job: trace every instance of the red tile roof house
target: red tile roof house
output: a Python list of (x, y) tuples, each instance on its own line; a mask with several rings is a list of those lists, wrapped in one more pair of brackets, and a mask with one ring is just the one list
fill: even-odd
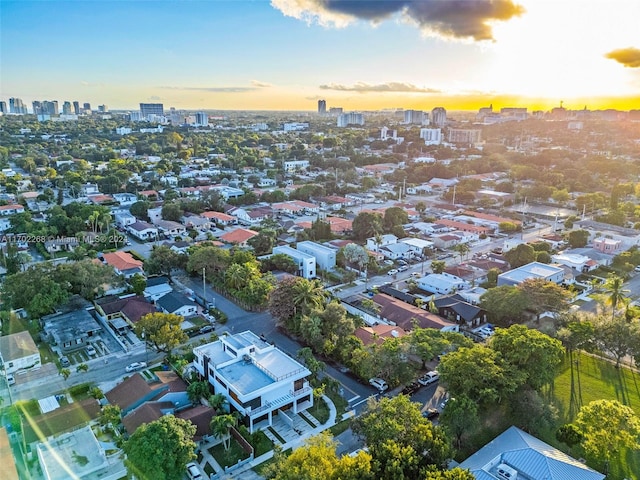
[(231, 215), (224, 213), (213, 211), (208, 211), (201, 214), (202, 217), (210, 220), (218, 224), (226, 226), (233, 224), (237, 224), (237, 218)]
[(257, 235), (258, 235), (258, 232), (249, 229), (240, 228), (226, 233), (219, 238), (226, 243), (231, 243), (243, 247), (247, 247), (247, 241)]
[(117, 273), (128, 278), (132, 277), (136, 273), (144, 274), (143, 268), (143, 262), (138, 260), (134, 259), (132, 255), (126, 252), (120, 251), (109, 253), (105, 253), (102, 257), (105, 264), (112, 266)]
[(4, 205), (0, 206), (0, 216), (6, 216), (13, 215), (19, 213), (23, 213), (25, 210), (23, 206), (19, 204), (12, 204), (10, 205)]
[(396, 326), (380, 324), (382, 325), (376, 325), (372, 327), (360, 327), (354, 331), (354, 335), (362, 341), (365, 346), (375, 344), (381, 345), (387, 338), (401, 338), (407, 334), (403, 328)]
[(376, 303), (381, 306), (380, 317), (401, 327), (406, 331), (412, 331), (414, 322), (415, 320), (420, 328), (432, 328), (445, 331), (458, 331), (458, 325), (439, 316), (426, 311), (384, 294), (377, 294), (371, 299)]

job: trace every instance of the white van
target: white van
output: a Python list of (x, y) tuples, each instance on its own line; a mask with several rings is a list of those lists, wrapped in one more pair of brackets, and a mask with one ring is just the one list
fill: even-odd
[(369, 380), (370, 385), (371, 385), (376, 388), (381, 392), (383, 392), (387, 390), (388, 389), (388, 385), (385, 380), (382, 379), (377, 377), (374, 377)]
[(14, 377), (13, 374), (7, 374), (6, 378), (9, 386), (15, 385), (16, 382)]

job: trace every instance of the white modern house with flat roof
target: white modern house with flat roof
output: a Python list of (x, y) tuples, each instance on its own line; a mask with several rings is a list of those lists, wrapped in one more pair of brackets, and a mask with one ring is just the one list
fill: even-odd
[(536, 262), (532, 262), (522, 266), (508, 271), (498, 275), (497, 284), (499, 286), (507, 285), (514, 286), (519, 284), (528, 279), (537, 279), (541, 278), (555, 283), (560, 285), (564, 280), (564, 270), (557, 266)]
[(450, 294), (459, 290), (463, 290), (469, 287), (469, 284), (460, 277), (444, 272), (440, 274), (430, 274), (418, 279), (417, 284), (420, 289), (435, 294)]
[(324, 271), (331, 271), (336, 265), (336, 252), (335, 250), (320, 244), (310, 241), (297, 242), (296, 249), (304, 253), (314, 256), (316, 260), (316, 265)]
[[(313, 393), (307, 378), (312, 374), (307, 368), (274, 346), (265, 341), (249, 330), (235, 335), (222, 336), (215, 342), (193, 348), (193, 352), (195, 356), (194, 365), (200, 376), (212, 385), (215, 393), (223, 394), (233, 408), (245, 416), (250, 433), (256, 429), (272, 425), (273, 416), (288, 410), (296, 414), (313, 406)], [(262, 421), (266, 423), (259, 426)]]
[(311, 279), (316, 277), (316, 259), (314, 256), (287, 246), (279, 246), (273, 248), (273, 254), (285, 254), (292, 258), (296, 263), (298, 267), (298, 275), (306, 279)]

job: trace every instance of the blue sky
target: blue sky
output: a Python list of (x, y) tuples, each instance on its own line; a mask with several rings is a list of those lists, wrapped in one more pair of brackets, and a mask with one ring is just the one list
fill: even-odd
[[(637, 30), (640, 2), (633, 0), (496, 0), (492, 9), (471, 8), (438, 18), (433, 6), (452, 6), (450, 0), (387, 0), (350, 2), (341, 0), (205, 1), (0, 1), (0, 99), (16, 96), (26, 101), (52, 99), (106, 104), (112, 109), (136, 108), (139, 102), (160, 101), (167, 107), (198, 109), (314, 109), (317, 98), (325, 98), (329, 106), (342, 106), (348, 110), (397, 107), (430, 109), (439, 104), (449, 108), (474, 108), (493, 101), (494, 106), (553, 106), (561, 101), (580, 109), (584, 105), (640, 108), (640, 35)], [(464, 5), (487, 4), (468, 0)]]

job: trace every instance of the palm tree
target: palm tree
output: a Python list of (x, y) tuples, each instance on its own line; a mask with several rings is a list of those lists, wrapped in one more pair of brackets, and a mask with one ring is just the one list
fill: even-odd
[(210, 396), (208, 400), (209, 405), (217, 412), (226, 411), (226, 407), (229, 403), (227, 398), (223, 394), (219, 393)]
[(234, 264), (229, 267), (225, 273), (225, 283), (229, 288), (237, 290), (241, 288), (247, 284), (248, 278), (248, 273), (247, 268), (243, 265), (238, 264)]
[(293, 295), (293, 302), (296, 313), (306, 314), (311, 311), (314, 307), (318, 308), (323, 305), (328, 295), (323, 286), (318, 280), (309, 280), (301, 279), (292, 287)]
[(231, 428), (237, 424), (237, 418), (229, 413), (224, 415), (217, 415), (212, 418), (210, 422), (210, 429), (215, 438), (221, 438), (225, 450), (228, 450), (230, 446), (230, 437), (229, 433)]
[(460, 243), (455, 245), (452, 249), (457, 252), (460, 257), (460, 261), (462, 261), (464, 256), (468, 254), (470, 250), (470, 247), (465, 243)]
[(615, 316), (615, 314), (618, 304), (625, 304), (628, 300), (625, 294), (630, 292), (628, 290), (623, 288), (624, 284), (624, 280), (620, 277), (616, 275), (610, 275), (602, 287), (608, 292), (607, 301), (612, 307), (612, 320)]

